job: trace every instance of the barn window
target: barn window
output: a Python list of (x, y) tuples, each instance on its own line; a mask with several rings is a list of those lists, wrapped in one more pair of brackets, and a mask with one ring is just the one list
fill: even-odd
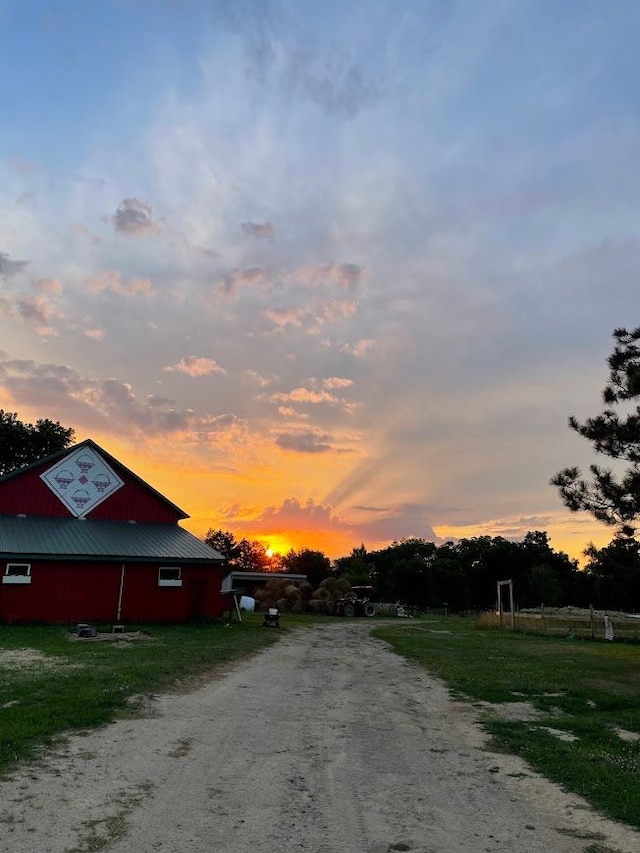
[(31, 584), (31, 565), (26, 563), (6, 563), (5, 573), (2, 579), (4, 584)]
[(181, 567), (160, 567), (158, 575), (158, 585), (165, 587), (182, 587), (181, 571)]

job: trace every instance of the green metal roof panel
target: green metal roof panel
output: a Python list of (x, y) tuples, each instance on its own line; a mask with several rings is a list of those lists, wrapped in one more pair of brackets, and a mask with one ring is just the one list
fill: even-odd
[(165, 523), (144, 523), (68, 518), (0, 516), (0, 558), (12, 558), (19, 557), (83, 560), (96, 560), (107, 559), (151, 561), (159, 560), (190, 561), (222, 561), (224, 557), (186, 530), (177, 525)]

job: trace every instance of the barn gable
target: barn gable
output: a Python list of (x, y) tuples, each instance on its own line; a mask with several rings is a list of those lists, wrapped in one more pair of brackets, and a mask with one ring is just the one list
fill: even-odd
[(73, 447), (57, 452), (35, 463), (0, 477), (0, 514), (18, 514), (30, 516), (69, 517), (157, 523), (174, 523), (189, 516), (89, 438)]

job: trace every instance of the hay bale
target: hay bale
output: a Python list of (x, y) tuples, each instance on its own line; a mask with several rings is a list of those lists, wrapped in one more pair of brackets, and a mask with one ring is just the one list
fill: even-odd
[(298, 614), (304, 612), (304, 604), (301, 598), (294, 601), (290, 602), (290, 612)]
[(307, 601), (312, 598), (313, 592), (313, 587), (308, 581), (304, 581), (299, 584), (299, 588), (301, 592), (303, 600)]
[(331, 597), (329, 591), (325, 588), (321, 587), (313, 592), (312, 598), (317, 600), (326, 601)]
[(344, 595), (346, 593), (351, 591), (351, 584), (346, 579), (340, 578), (336, 582), (336, 591)]
[(264, 589), (273, 597), (282, 597), (285, 587), (290, 584), (288, 581), (280, 578), (275, 578), (271, 577), (265, 584)]
[(289, 602), (287, 598), (282, 598), (277, 600), (276, 605), (280, 612), (289, 612)]
[(285, 588), (284, 593), (285, 597), (291, 602), (294, 602), (302, 599), (302, 592), (295, 585), (290, 585)]
[(331, 593), (335, 592), (338, 583), (337, 579), (333, 577), (329, 577), (324, 579), (319, 585), (319, 589), (324, 589)]

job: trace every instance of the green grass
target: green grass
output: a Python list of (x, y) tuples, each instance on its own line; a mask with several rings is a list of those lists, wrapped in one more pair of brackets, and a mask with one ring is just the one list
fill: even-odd
[[(640, 734), (640, 646), (527, 636), (508, 631), (478, 630), (473, 620), (452, 617), (376, 628), (375, 635), (390, 643), (396, 652), (418, 662), (448, 683), (455, 697), (494, 703), (529, 701), (543, 716), (535, 721), (508, 721), (488, 716), (485, 726), (493, 737), (493, 747), (517, 753), (550, 779), (583, 796), (607, 815), (640, 828), (640, 741), (625, 741), (615, 733), (615, 727)], [(544, 725), (573, 734), (577, 740), (566, 743), (543, 729)]]
[[(26, 650), (29, 656), (34, 650), (47, 657), (17, 666), (0, 662), (0, 771), (5, 771), (17, 763), (37, 755), (41, 747), (53, 743), (63, 732), (102, 725), (125, 713), (132, 713), (132, 707), (128, 700), (132, 695), (165, 691), (234, 660), (244, 657), (275, 641), (281, 632), (261, 628), (261, 617), (257, 614), (245, 615), (243, 623), (230, 626), (197, 624), (172, 626), (139, 626), (149, 638), (125, 643), (89, 640), (70, 640), (68, 628), (61, 627), (22, 627), (0, 626), (0, 652)], [(305, 624), (305, 617), (286, 617), (289, 623)]]

